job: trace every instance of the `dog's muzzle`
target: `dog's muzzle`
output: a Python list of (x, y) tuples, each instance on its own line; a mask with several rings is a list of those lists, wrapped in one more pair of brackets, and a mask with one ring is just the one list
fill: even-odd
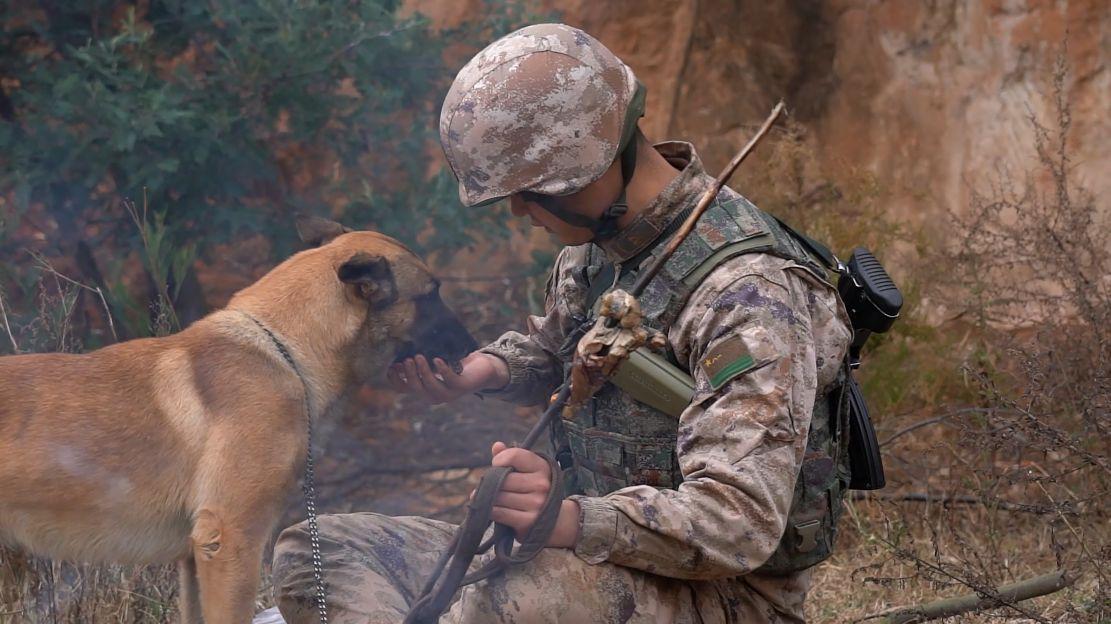
[(435, 292), (415, 300), (417, 317), (410, 334), (410, 341), (401, 345), (397, 355), (396, 362), (421, 354), (428, 359), (439, 358), (449, 363), (457, 373), (461, 369), (460, 360), (477, 348), (478, 344), (451, 309), (447, 307)]

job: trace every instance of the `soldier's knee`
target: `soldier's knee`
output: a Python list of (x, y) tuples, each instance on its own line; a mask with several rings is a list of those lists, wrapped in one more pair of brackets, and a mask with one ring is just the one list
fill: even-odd
[(315, 581), (311, 543), (307, 523), (303, 522), (287, 528), (281, 532), (275, 544), (272, 565), (272, 582), (276, 601), (285, 619), (290, 622), (301, 621), (300, 615), (312, 612), (315, 605)]
[(308, 527), (305, 521), (286, 528), (279, 535), (274, 545), (272, 572), (276, 582), (298, 568), (311, 564), (312, 556)]
[(459, 603), (459, 621), (469, 624), (490, 622), (520, 624), (587, 621), (579, 619), (574, 604), (575, 596), (592, 589), (583, 584), (580, 568), (587, 565), (569, 551), (552, 549), (545, 551), (531, 562), (511, 568), (505, 572), (465, 589)]

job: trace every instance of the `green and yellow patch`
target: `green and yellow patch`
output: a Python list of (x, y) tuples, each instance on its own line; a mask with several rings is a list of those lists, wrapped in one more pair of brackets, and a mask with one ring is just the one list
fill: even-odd
[(732, 379), (756, 366), (755, 360), (740, 337), (731, 337), (721, 342), (709, 350), (702, 358), (700, 364), (713, 389), (716, 390)]

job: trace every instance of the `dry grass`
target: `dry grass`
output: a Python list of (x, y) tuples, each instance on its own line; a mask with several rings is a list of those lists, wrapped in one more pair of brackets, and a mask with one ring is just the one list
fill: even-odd
[[(1056, 568), (1057, 533), (1047, 517), (975, 507), (946, 508), (942, 505), (856, 501), (850, 504), (836, 554), (815, 570), (814, 588), (808, 600), (808, 613), (814, 623), (853, 622), (893, 607), (926, 603), (942, 597), (973, 594), (978, 583), (992, 587), (1036, 576)], [(1023, 621), (1069, 622), (1100, 621), (1093, 609), (1098, 593), (1094, 577), (1085, 577), (1065, 591), (1018, 604), (1019, 610), (1004, 608), (954, 619), (961, 622), (997, 622), (1008, 617)]]
[(176, 621), (177, 576), (173, 566), (150, 567), (105, 565), (100, 566), (55, 562), (34, 558), (8, 550), (0, 550), (0, 622), (113, 622), (141, 624), (156, 624)]
[[(1106, 210), (1071, 180), (1068, 152), (1069, 110), (1065, 95), (1066, 68), (1060, 63), (1053, 77), (1057, 116), (1048, 124), (1031, 117), (1037, 167), (1020, 178), (1002, 174), (988, 190), (974, 193), (967, 209), (951, 216), (952, 245), (927, 256), (928, 264), (950, 267), (947, 281), (930, 286), (929, 295), (957, 312), (951, 322), (920, 335), (917, 329), (890, 338), (873, 353), (886, 363), (913, 362), (921, 385), (884, 406), (894, 417), (880, 421), (881, 439), (895, 431), (907, 431), (884, 447), (890, 485), (884, 495), (912, 492), (937, 500), (952, 496), (985, 502), (947, 506), (936, 502), (852, 501), (836, 555), (817, 571), (810, 612), (816, 622), (851, 622), (890, 608), (928, 602), (942, 596), (987, 594), (1000, 585), (1061, 569), (1074, 583), (1070, 588), (1048, 596), (954, 619), (963, 622), (1106, 622), (1111, 616), (1111, 536), (1106, 501), (1111, 483), (1111, 338), (1106, 329), (1111, 318), (1111, 247)], [(890, 384), (897, 376), (884, 366), (876, 376)]]

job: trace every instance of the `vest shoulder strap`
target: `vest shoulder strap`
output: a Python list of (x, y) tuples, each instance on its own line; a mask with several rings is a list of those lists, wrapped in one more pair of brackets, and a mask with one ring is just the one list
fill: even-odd
[(729, 244), (717, 250), (683, 277), (682, 280), (687, 287), (693, 290), (716, 268), (734, 257), (755, 251), (766, 249), (774, 242), (770, 234), (762, 234), (755, 237)]
[[(640, 299), (648, 323), (662, 330), (673, 323), (697, 287), (715, 269), (733, 258), (750, 253), (766, 253), (793, 260), (819, 274), (836, 266), (836, 260), (824, 245), (798, 233), (775, 217), (760, 210), (738, 193), (727, 197), (724, 192), (705, 213), (689, 237), (682, 243)], [(646, 357), (632, 357), (621, 366), (611, 381), (634, 398), (677, 417), (693, 398), (695, 384), (689, 373), (666, 359), (641, 349)], [(600, 271), (590, 289), (588, 309), (592, 308), (600, 296), (614, 282), (614, 271), (612, 265)], [(668, 236), (661, 236), (643, 260), (661, 253)], [(635, 270), (627, 279), (635, 279)], [(603, 254), (592, 254), (592, 260)]]

